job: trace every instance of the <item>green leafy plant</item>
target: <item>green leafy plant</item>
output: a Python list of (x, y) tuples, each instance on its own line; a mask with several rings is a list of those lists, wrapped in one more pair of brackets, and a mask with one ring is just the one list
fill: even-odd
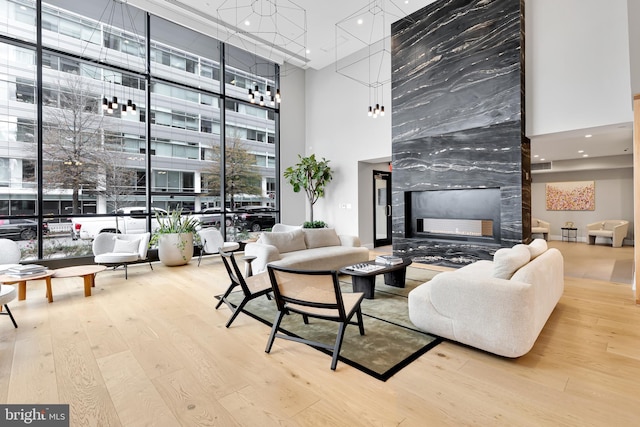
[(303, 223), (303, 228), (326, 228), (327, 226), (327, 224), (323, 221), (307, 221)]
[(310, 222), (314, 223), (313, 214), (313, 207), (319, 198), (325, 196), (325, 186), (332, 180), (332, 171), (329, 165), (329, 161), (324, 158), (317, 160), (314, 153), (307, 157), (298, 156), (300, 161), (296, 165), (288, 167), (283, 174), (284, 178), (292, 185), (294, 192), (305, 191), (310, 208)]
[[(156, 218), (159, 225), (157, 229), (154, 232), (150, 240), (150, 246), (157, 244), (161, 236), (165, 234), (176, 234), (191, 233), (197, 236), (196, 231), (199, 224), (197, 218), (189, 216), (182, 215), (182, 210), (180, 209), (174, 211), (171, 213), (156, 212)], [(184, 249), (184, 240), (180, 239), (182, 245), (181, 250)]]

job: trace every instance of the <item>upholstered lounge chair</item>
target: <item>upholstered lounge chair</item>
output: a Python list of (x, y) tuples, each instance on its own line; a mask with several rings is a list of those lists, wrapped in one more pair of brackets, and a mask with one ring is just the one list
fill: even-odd
[(0, 312), (0, 315), (8, 315), (16, 329), (18, 327), (16, 322), (7, 304), (11, 301), (16, 298), (16, 290), (14, 286), (0, 284), (0, 310), (3, 306), (5, 310)]
[(588, 243), (592, 245), (595, 244), (597, 237), (604, 237), (612, 239), (612, 247), (621, 247), (628, 231), (629, 222), (625, 220), (605, 220), (593, 223), (587, 225), (587, 231), (589, 240)]
[(235, 242), (225, 242), (220, 231), (214, 228), (204, 228), (197, 232), (201, 242), (200, 253), (198, 260), (198, 267), (200, 264), (203, 254), (218, 254), (221, 247), (224, 252), (230, 252), (239, 249), (239, 243)]
[[(140, 261), (147, 260), (147, 253), (150, 237), (150, 232), (145, 233), (131, 234), (99, 233), (93, 241), (93, 250), (95, 263), (115, 267), (120, 266), (124, 266), (125, 272), (125, 279), (129, 278), (127, 268), (128, 264), (135, 263)], [(153, 271), (150, 260), (149, 265)]]
[(4, 239), (0, 239), (0, 251), (2, 262), (0, 265), (0, 272), (12, 267), (19, 265), (21, 257), (21, 252), (17, 243), (11, 240), (2, 238)]
[(544, 239), (548, 241), (549, 239), (549, 235), (551, 230), (550, 223), (536, 218), (531, 218), (531, 234), (542, 234)]

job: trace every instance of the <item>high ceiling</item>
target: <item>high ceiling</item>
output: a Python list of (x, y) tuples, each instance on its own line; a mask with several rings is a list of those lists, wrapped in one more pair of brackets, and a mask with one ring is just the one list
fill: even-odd
[[(337, 56), (344, 57), (364, 47), (362, 41), (374, 42), (390, 35), (390, 24), (434, 2), (436, 0), (350, 0), (346, 1), (332, 0), (174, 0), (131, 0), (131, 4), (140, 5), (143, 9), (157, 11), (159, 9), (169, 11), (169, 15), (158, 13), (165, 17), (174, 16), (178, 22), (180, 15), (195, 21), (205, 22), (216, 26), (212, 33), (225, 42), (229, 38), (234, 39), (243, 32), (256, 34), (268, 44), (279, 44), (275, 49), (250, 47), (251, 36), (245, 36), (242, 47), (253, 50), (276, 61), (285, 58), (296, 65), (305, 68), (321, 69), (335, 62)], [(269, 24), (275, 21), (275, 26), (289, 44), (283, 43), (281, 38), (274, 39)], [(303, 20), (306, 16), (307, 24), (306, 38), (298, 33), (298, 28), (304, 28)], [(339, 23), (349, 34), (340, 34), (336, 37), (336, 27)], [(383, 21), (386, 25), (386, 30), (381, 29)], [(153, 9), (143, 5), (154, 5)]]
[[(187, 22), (196, 29), (205, 31), (217, 38), (270, 58), (277, 62), (285, 60), (303, 68), (320, 69), (329, 66), (363, 48), (363, 43), (372, 45), (381, 39), (389, 36), (391, 23), (430, 4), (436, 0), (320, 0), (298, 0), (294, 2), (287, 0), (165, 0), (128, 0), (133, 4), (179, 23)], [(532, 163), (553, 162), (565, 160), (632, 154), (632, 123), (625, 123), (616, 125), (543, 135), (532, 138)], [(256, 20), (270, 21), (276, 4), (279, 13), (290, 15), (294, 23), (280, 18), (276, 25), (289, 42), (283, 50), (273, 46), (280, 43), (269, 30), (260, 31), (261, 42), (254, 43), (256, 36), (241, 33), (257, 28)], [(306, 34), (300, 36), (300, 22), (306, 16)], [(264, 4), (270, 5), (273, 9), (265, 9)]]

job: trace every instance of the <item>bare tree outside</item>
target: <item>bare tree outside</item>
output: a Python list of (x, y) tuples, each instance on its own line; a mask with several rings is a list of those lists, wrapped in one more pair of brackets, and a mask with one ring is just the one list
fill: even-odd
[[(226, 145), (225, 192), (229, 201), (231, 209), (235, 208), (235, 197), (242, 194), (249, 195), (262, 195), (261, 183), (262, 177), (257, 168), (255, 155), (249, 153), (239, 137), (227, 137)], [(209, 195), (219, 195), (221, 186), (220, 183), (220, 173), (221, 159), (220, 146), (213, 148), (213, 163), (210, 167), (203, 171)]]
[(108, 204), (116, 211), (120, 208), (128, 205), (132, 203), (136, 176), (136, 170), (125, 165), (126, 159), (121, 153), (122, 149), (114, 144), (110, 143), (106, 137), (105, 148), (102, 156), (95, 160), (100, 172), (100, 179), (96, 187), (96, 193), (104, 196)]
[(43, 139), (45, 188), (50, 189), (72, 189), (72, 214), (80, 214), (79, 194), (84, 187), (95, 188), (99, 178), (96, 168), (96, 159), (100, 157), (103, 151), (101, 131), (103, 118), (99, 113), (99, 96), (92, 92), (86, 81), (80, 75), (68, 74), (63, 80), (59, 81), (56, 88), (48, 88), (45, 92), (43, 104), (53, 108), (46, 108)]

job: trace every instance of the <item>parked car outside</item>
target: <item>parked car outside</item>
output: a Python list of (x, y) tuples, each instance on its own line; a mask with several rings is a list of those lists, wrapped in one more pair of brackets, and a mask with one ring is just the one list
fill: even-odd
[(237, 226), (242, 230), (247, 230), (256, 232), (264, 229), (273, 227), (276, 222), (276, 214), (274, 208), (266, 206), (247, 206), (238, 209)]
[[(198, 217), (202, 228), (214, 226), (215, 227), (220, 228), (221, 223), (222, 219), (222, 208), (218, 207), (212, 208), (206, 208), (199, 212), (194, 213), (194, 216)], [(228, 228), (233, 225), (237, 216), (234, 214), (227, 208), (225, 211), (225, 223)]]
[[(0, 238), (7, 238), (17, 240), (32, 240), (37, 238), (38, 226), (37, 221), (31, 219), (14, 218), (10, 219), (0, 219)], [(43, 235), (48, 234), (49, 230), (47, 222), (43, 222), (42, 227), (42, 231)]]
[[(93, 240), (97, 234), (102, 232), (125, 233), (130, 234), (147, 232), (147, 216), (145, 207), (133, 206), (131, 207), (124, 207), (110, 213), (111, 216), (91, 217), (75, 217), (71, 218), (72, 224), (71, 236), (73, 240), (81, 239), (86, 240)], [(154, 215), (159, 214), (167, 215), (167, 211), (163, 209), (152, 207), (151, 210), (152, 216), (151, 220), (152, 226), (152, 232), (158, 228), (158, 221)]]

